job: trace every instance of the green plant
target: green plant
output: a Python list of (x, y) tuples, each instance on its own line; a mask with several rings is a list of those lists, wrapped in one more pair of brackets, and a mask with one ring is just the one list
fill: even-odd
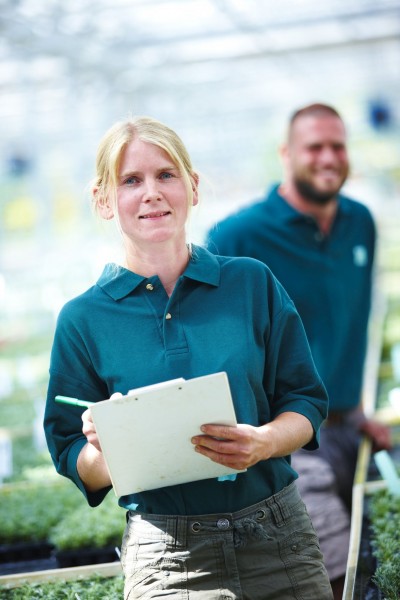
[(372, 534), (371, 545), (373, 550), (373, 554), (376, 558), (378, 566), (374, 575), (373, 580), (384, 595), (385, 600), (398, 600), (400, 597), (400, 497), (394, 495), (390, 493), (385, 489), (375, 493), (371, 499), (369, 509), (370, 526)]
[(400, 556), (395, 554), (391, 558), (390, 562), (385, 564), (380, 564), (377, 568), (373, 579), (376, 584), (383, 593), (385, 600), (398, 600), (400, 597)]
[(73, 511), (66, 514), (60, 522), (52, 528), (49, 539), (59, 550), (71, 550), (79, 548), (101, 548), (113, 545), (120, 545), (124, 528), (126, 523), (125, 516), (125, 511), (118, 506), (116, 498), (114, 494), (110, 493), (98, 507), (93, 508), (88, 506), (83, 498), (81, 504)]
[(383, 330), (383, 335), (382, 358), (390, 361), (391, 357), (391, 349), (394, 344), (400, 342), (400, 304), (398, 299), (389, 302)]
[(11, 429), (26, 427), (31, 428), (32, 422), (36, 415), (34, 403), (28, 396), (26, 390), (16, 390), (10, 397), (0, 400), (0, 414), (2, 426)]
[(13, 474), (9, 477), (5, 478), (5, 483), (12, 483), (26, 480), (25, 470), (28, 469), (52, 464), (49, 453), (48, 451), (38, 452), (35, 447), (33, 438), (31, 432), (30, 434), (18, 437), (13, 437)]
[[(30, 357), (35, 356), (44, 357), (48, 364), (49, 357), (52, 340), (52, 330), (51, 325), (49, 327), (39, 328), (32, 328), (28, 336), (20, 335), (13, 340), (6, 343), (3, 350), (2, 355), (4, 358), (9, 360), (16, 359), (26, 356)], [(37, 322), (37, 314), (36, 317)]]
[(22, 483), (5, 486), (0, 489), (0, 538), (3, 543), (29, 542), (46, 541), (52, 528), (66, 515), (75, 510), (84, 500), (79, 490), (69, 481), (60, 478), (56, 481), (48, 484), (42, 482)]
[(121, 600), (123, 597), (123, 575), (104, 579), (99, 576), (95, 576), (88, 579), (82, 579), (71, 581), (59, 580), (42, 583), (27, 583), (20, 587), (9, 589), (0, 587), (0, 597), (5, 600), (114, 600)]

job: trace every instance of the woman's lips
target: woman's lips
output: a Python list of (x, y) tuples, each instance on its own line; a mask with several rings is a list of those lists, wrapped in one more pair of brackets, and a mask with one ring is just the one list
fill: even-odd
[(155, 212), (146, 214), (139, 217), (141, 219), (150, 219), (162, 217), (167, 215), (171, 213), (168, 211), (162, 211), (160, 212)]

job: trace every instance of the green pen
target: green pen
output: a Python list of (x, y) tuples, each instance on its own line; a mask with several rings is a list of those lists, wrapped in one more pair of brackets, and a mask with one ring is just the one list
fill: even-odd
[(88, 408), (94, 404), (93, 402), (86, 401), (75, 398), (63, 396), (56, 396), (54, 401), (58, 402), (76, 406)]

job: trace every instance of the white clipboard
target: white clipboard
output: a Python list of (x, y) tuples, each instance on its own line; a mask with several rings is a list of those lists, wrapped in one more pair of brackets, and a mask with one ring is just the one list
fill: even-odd
[(199, 480), (223, 476), (241, 472), (216, 463), (196, 452), (190, 440), (195, 435), (201, 433), (200, 425), (209, 423), (233, 426), (237, 425), (228, 379), (225, 371), (188, 380), (178, 379), (133, 390), (125, 396), (96, 403), (90, 408), (115, 493), (119, 496)]

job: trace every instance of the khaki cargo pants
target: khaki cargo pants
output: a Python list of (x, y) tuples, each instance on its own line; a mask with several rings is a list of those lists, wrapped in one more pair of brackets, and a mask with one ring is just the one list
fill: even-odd
[(232, 514), (198, 515), (193, 517), (148, 515), (131, 511), (123, 539), (121, 557), (125, 578), (125, 600), (162, 598), (188, 600), (332, 600), (332, 593), (316, 534), (297, 488), (294, 483), (277, 494), (248, 508)]

